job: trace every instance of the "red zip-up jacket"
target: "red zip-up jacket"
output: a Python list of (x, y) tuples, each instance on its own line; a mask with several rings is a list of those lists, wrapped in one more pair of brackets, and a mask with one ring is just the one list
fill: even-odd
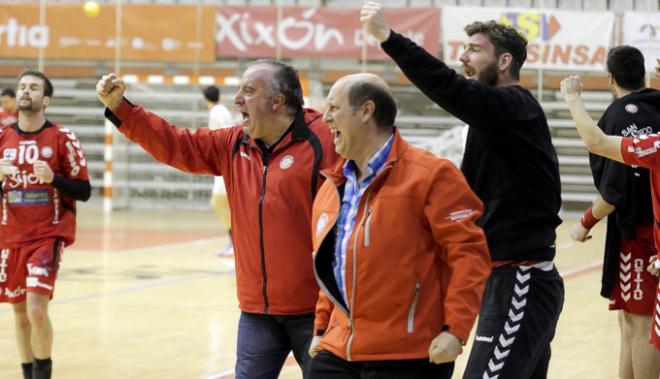
[(213, 131), (203, 128), (192, 131), (178, 128), (140, 106), (124, 101), (115, 114), (106, 109), (106, 115), (126, 137), (139, 144), (156, 159), (180, 170), (191, 173), (223, 176), (231, 211), (232, 235), (235, 249), (237, 288), (240, 309), (245, 312), (280, 315), (309, 313), (314, 311), (319, 289), (314, 278), (312, 266), (312, 243), (309, 233), (313, 198), (322, 181), (319, 170), (329, 167), (336, 161), (332, 133), (318, 112), (308, 109), (299, 112), (290, 128), (274, 146), (267, 150), (244, 133), (242, 125)]
[(339, 292), (333, 271), (336, 232), (345, 181), (342, 170), (344, 161), (339, 161), (332, 170), (323, 171), (327, 178), (315, 199), (312, 217), (312, 232), (315, 252), (314, 267), (322, 292), (317, 305), (314, 334), (323, 336), (320, 347), (348, 361), (361, 361), (422, 359), (428, 357), (428, 349), (433, 339), (445, 328), (462, 341), (466, 341), (479, 311), (483, 290), (492, 267), (484, 233), (475, 223), (483, 209), (482, 203), (470, 188), (462, 174), (452, 163), (406, 143), (397, 130), (387, 163), (362, 195), (356, 216), (356, 223), (350, 235), (346, 257), (346, 304)]

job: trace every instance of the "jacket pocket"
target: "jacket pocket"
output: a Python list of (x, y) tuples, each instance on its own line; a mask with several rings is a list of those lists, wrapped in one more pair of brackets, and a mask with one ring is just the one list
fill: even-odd
[(407, 332), (411, 334), (414, 330), (414, 319), (416, 307), (421, 287), (420, 283), (417, 282), (415, 285), (414, 297), (412, 302), (408, 313), (407, 328)]
[(364, 245), (365, 247), (369, 247), (370, 243), (370, 229), (371, 219), (373, 215), (373, 208), (370, 208), (368, 212), (367, 218), (365, 224), (364, 241)]

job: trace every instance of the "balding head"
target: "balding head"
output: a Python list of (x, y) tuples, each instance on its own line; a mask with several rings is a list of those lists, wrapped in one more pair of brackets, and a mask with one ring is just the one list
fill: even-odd
[(397, 108), (395, 100), (389, 87), (385, 80), (374, 74), (368, 73), (360, 73), (345, 76), (339, 79), (333, 87), (339, 87), (346, 90), (349, 105), (353, 108), (357, 108), (369, 101), (373, 102), (375, 109), (373, 115), (374, 120), (380, 129), (391, 129), (394, 125), (395, 118), (397, 113)]
[(370, 73), (355, 73), (357, 74), (352, 74), (341, 77), (336, 83), (344, 82), (348, 84), (365, 83), (369, 83), (380, 88), (389, 93), (392, 93), (388, 85), (385, 80), (378, 76), (374, 74)]

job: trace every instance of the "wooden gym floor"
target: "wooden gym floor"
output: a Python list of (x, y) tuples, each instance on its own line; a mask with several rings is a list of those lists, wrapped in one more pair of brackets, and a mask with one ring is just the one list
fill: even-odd
[[(215, 254), (226, 242), (226, 237), (212, 212), (153, 211), (134, 210), (115, 212), (108, 221), (96, 207), (84, 206), (79, 211), (78, 241), (65, 251), (55, 294), (50, 310), (55, 332), (54, 353), (54, 378), (114, 378), (176, 378), (233, 379), (238, 311), (232, 258), (220, 258)], [(594, 229), (594, 238), (585, 244), (572, 243), (567, 232), (576, 221), (568, 218), (558, 229), (558, 251), (556, 263), (565, 280), (566, 300), (553, 345), (549, 378), (564, 378), (598, 379), (617, 378), (619, 337), (616, 313), (607, 311), (607, 301), (599, 296), (601, 263), (605, 226), (603, 222)], [(9, 305), (3, 303), (0, 307), (0, 378), (22, 378), (14, 340), (13, 313)], [(295, 361), (290, 358), (280, 377), (287, 379), (301, 377)], [(460, 378), (469, 353), (469, 347), (458, 359), (454, 377)]]

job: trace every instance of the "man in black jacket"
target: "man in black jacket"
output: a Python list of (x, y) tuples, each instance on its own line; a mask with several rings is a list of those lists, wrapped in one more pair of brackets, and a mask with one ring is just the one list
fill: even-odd
[(558, 161), (550, 136), (546, 118), (540, 105), (529, 91), (518, 86), (519, 72), (526, 58), (526, 40), (515, 29), (491, 22), (475, 22), (464, 28), (470, 38), (460, 59), (466, 78), (459, 75), (442, 62), (408, 39), (390, 29), (386, 23), (379, 3), (369, 1), (362, 7), (361, 20), (366, 31), (381, 42), (381, 46), (415, 85), (434, 102), (470, 126), (461, 170), (472, 188), (484, 202), (484, 212), (478, 223), (485, 230), (493, 262), (493, 270), (484, 294), (475, 340), (463, 378), (545, 378), (550, 357), (550, 345), (564, 300), (563, 282), (554, 266), (556, 227), (561, 223), (558, 214), (561, 203)]
[[(585, 212), (580, 222), (572, 228), (571, 235), (574, 240), (582, 242), (587, 239), (590, 230), (601, 218), (608, 217), (601, 291), (602, 296), (610, 299), (609, 310), (620, 310), (619, 321), (621, 336), (619, 376), (623, 378), (657, 378), (660, 371), (660, 353), (648, 341), (651, 330), (654, 301), (658, 279), (646, 271), (646, 264), (656, 253), (653, 237), (653, 215), (649, 173), (647, 169), (637, 166), (628, 166), (595, 154), (590, 154), (590, 162), (595, 185), (599, 193), (593, 204)], [(606, 134), (637, 138), (643, 135), (660, 132), (660, 113), (657, 108), (660, 103), (660, 91), (644, 87), (645, 74), (644, 57), (639, 50), (631, 46), (618, 46), (608, 53), (607, 66), (611, 86), (616, 99), (608, 108), (597, 124)]]

